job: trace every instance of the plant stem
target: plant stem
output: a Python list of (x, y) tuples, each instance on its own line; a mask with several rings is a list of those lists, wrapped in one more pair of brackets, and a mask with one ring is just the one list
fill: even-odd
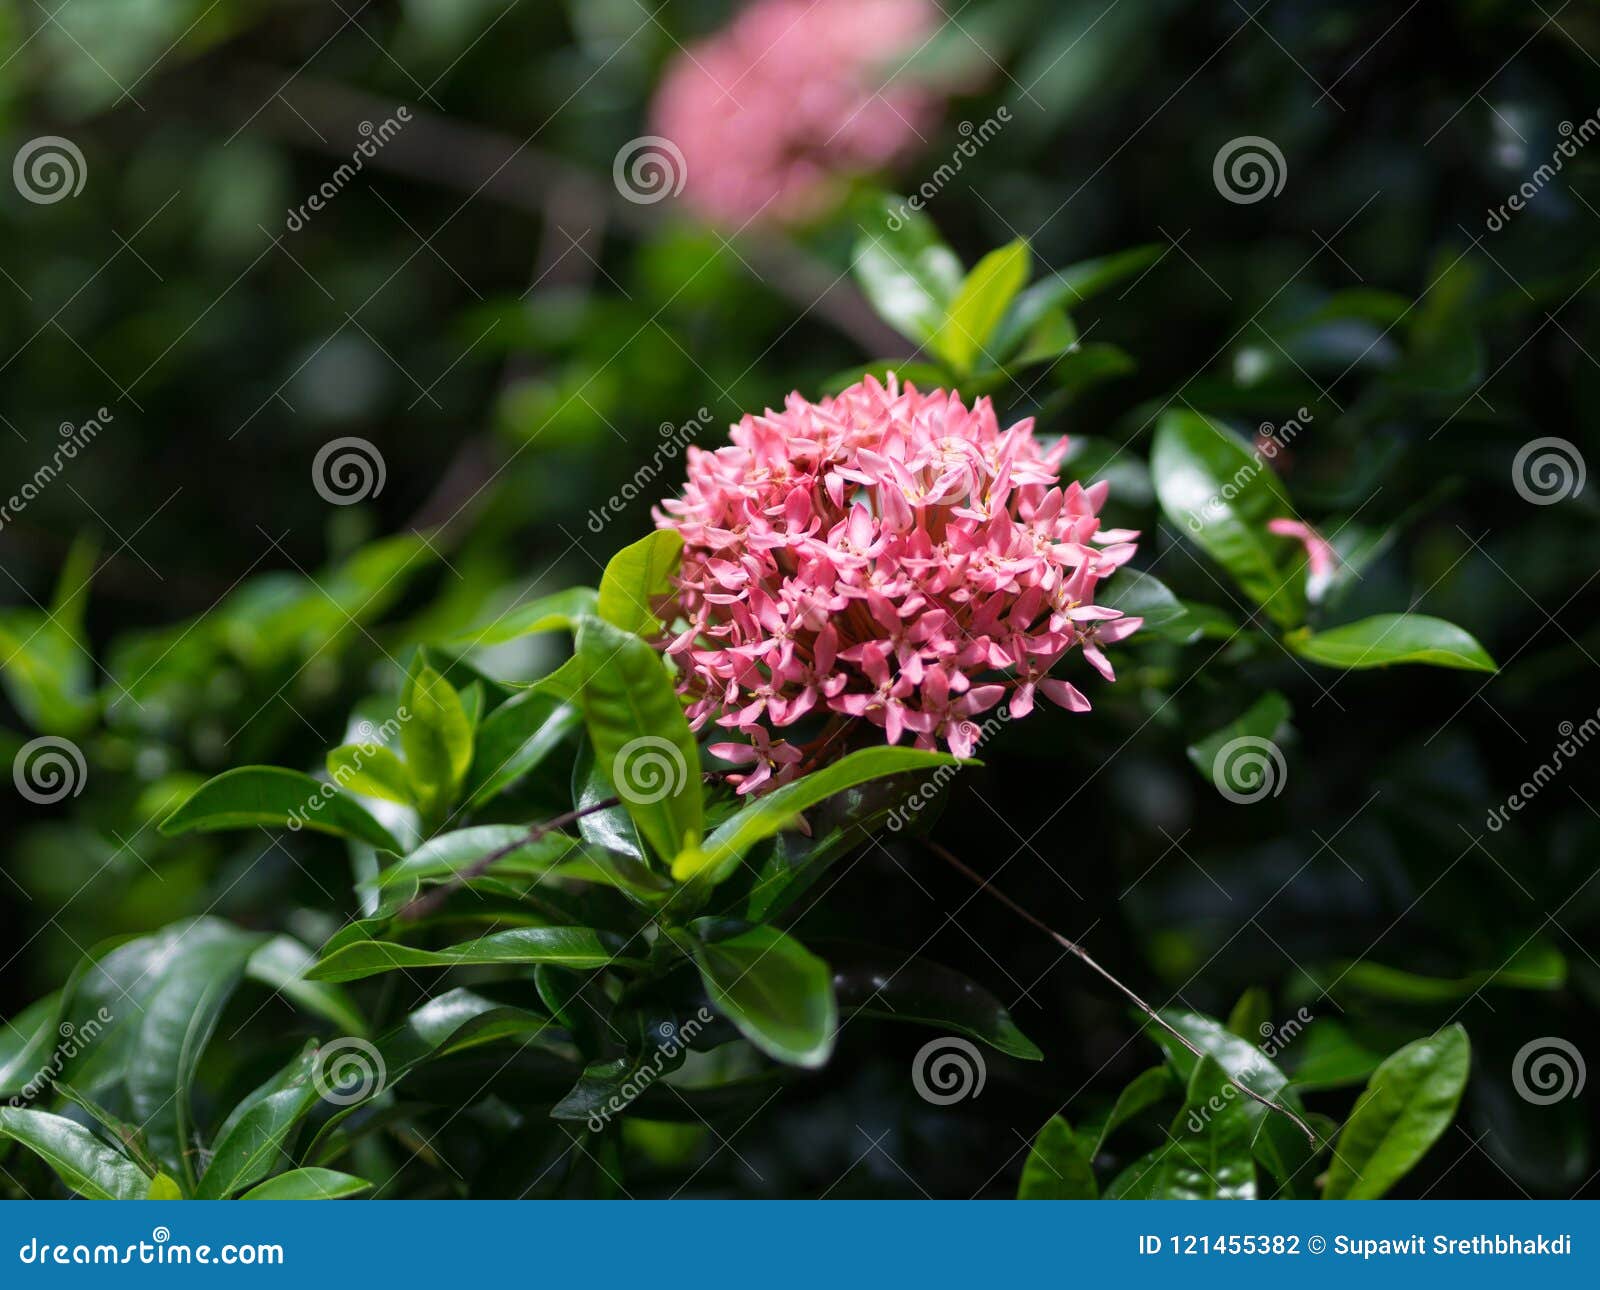
[[(1096, 961), (1083, 947), (1056, 931), (972, 869), (941, 844), (927, 839), (926, 844), (933, 852), (1035, 928), (1043, 932), (1106, 980), (1132, 1002), (1149, 1018), (1169, 1033), (1197, 1058), (1204, 1059), (1207, 1055), (1136, 993)], [(1284, 1115), (1302, 1131), (1313, 1148), (1319, 1145), (1316, 1135), (1309, 1124), (1289, 1108), (1250, 1089), (1218, 1062), (1225, 1076), (1241, 1093), (1272, 1111)]]

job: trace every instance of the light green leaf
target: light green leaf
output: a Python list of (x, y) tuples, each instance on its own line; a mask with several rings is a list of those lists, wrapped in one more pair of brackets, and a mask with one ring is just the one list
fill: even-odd
[(535, 769), (579, 727), (582, 715), (576, 706), (536, 690), (518, 694), (495, 708), (484, 720), (476, 733), (474, 761), (463, 791), (470, 807), (482, 806)]
[(1277, 564), (1278, 542), (1266, 530), (1267, 521), (1294, 513), (1271, 467), (1229, 431), (1202, 415), (1186, 411), (1168, 411), (1158, 424), (1151, 456), (1151, 475), (1163, 511), (1172, 525), (1224, 567), (1244, 591), (1280, 625), (1291, 626), (1303, 618), (1303, 580)]
[(151, 1179), (145, 1199), (166, 1201), (183, 1199), (182, 1189), (177, 1181), (168, 1175), (162, 1173)]
[(783, 932), (769, 926), (756, 926), (728, 939), (709, 942), (696, 938), (691, 948), (713, 1008), (729, 1019), (750, 1042), (774, 1059), (810, 1069), (827, 1063), (836, 1039), (838, 1012), (829, 966)]
[(331, 784), (320, 782), (303, 773), (272, 766), (246, 766), (227, 771), (209, 780), (159, 826), (162, 833), (171, 836), (193, 831), (207, 832), (255, 827), (303, 828), (362, 840), (380, 849), (398, 853), (404, 848), (358, 803)]
[(947, 316), (933, 339), (933, 347), (958, 374), (970, 371), (1014, 297), (1026, 282), (1032, 256), (1027, 243), (1019, 239), (984, 256), (967, 275), (950, 304)]
[(473, 750), (473, 730), (457, 691), (442, 674), (427, 664), (419, 664), (409, 676), (401, 708), (404, 721), (399, 732), (412, 787), (417, 800), (436, 810), (452, 800), (471, 763)]
[(643, 640), (599, 619), (585, 619), (578, 630), (577, 655), (586, 670), (582, 704), (596, 763), (617, 792), (642, 834), (659, 856), (669, 859), (700, 840), (705, 825), (699, 751), (661, 657)]
[(954, 252), (942, 242), (931, 220), (917, 211), (905, 211), (893, 198), (885, 197), (876, 205), (881, 222), (863, 231), (854, 248), (854, 273), (869, 301), (888, 323), (919, 344), (931, 341), (942, 325), (962, 283), (962, 267)]
[(790, 825), (797, 815), (834, 794), (866, 781), (907, 771), (964, 764), (948, 754), (891, 746), (857, 750), (824, 768), (792, 781), (746, 806), (714, 831), (700, 850), (680, 856), (673, 866), (673, 875), (681, 881), (698, 877), (711, 886), (726, 880), (754, 844)]
[(98, 1141), (90, 1131), (62, 1116), (26, 1108), (0, 1107), (0, 1137), (13, 1139), (45, 1161), (72, 1192), (87, 1199), (116, 1200), (144, 1198), (152, 1181), (134, 1162)]
[(359, 1177), (323, 1168), (307, 1167), (289, 1171), (261, 1183), (243, 1195), (241, 1200), (336, 1200), (355, 1196), (372, 1189), (373, 1183)]
[(638, 960), (620, 957), (621, 937), (581, 927), (531, 927), (508, 930), (436, 951), (390, 942), (368, 940), (346, 944), (320, 961), (311, 971), (312, 979), (344, 982), (402, 968), (503, 964), (549, 963), (577, 969), (590, 969), (614, 965), (639, 966)]
[(1382, 614), (1321, 632), (1300, 631), (1288, 634), (1285, 642), (1300, 656), (1331, 667), (1358, 669), (1405, 663), (1421, 663), (1450, 668), (1494, 672), (1497, 665), (1472, 635), (1445, 620), (1418, 614)]
[(1092, 1165), (1093, 1148), (1076, 1134), (1064, 1117), (1057, 1115), (1048, 1120), (1037, 1136), (1024, 1164), (1017, 1196), (1018, 1200), (1092, 1200), (1098, 1198), (1098, 1189)]
[(1371, 1199), (1383, 1196), (1423, 1157), (1452, 1121), (1469, 1073), (1470, 1047), (1466, 1031), (1458, 1023), (1396, 1051), (1377, 1068), (1340, 1134), (1328, 1172), (1324, 1199)]
[(333, 782), (353, 793), (409, 806), (414, 805), (414, 798), (406, 766), (392, 750), (381, 744), (343, 744), (328, 753), (325, 762), (327, 771)]
[(1256, 1199), (1258, 1194), (1251, 1144), (1255, 1124), (1246, 1108), (1256, 1105), (1233, 1088), (1216, 1059), (1208, 1055), (1197, 1063), (1189, 1083), (1185, 1104), (1169, 1130), (1169, 1142), (1130, 1166), (1109, 1187), (1107, 1197), (1131, 1199)]
[(679, 562), (683, 545), (683, 537), (676, 530), (657, 530), (615, 554), (605, 568), (599, 589), (597, 612), (600, 618), (627, 632), (648, 636), (660, 630), (652, 605), (671, 590), (671, 577)]

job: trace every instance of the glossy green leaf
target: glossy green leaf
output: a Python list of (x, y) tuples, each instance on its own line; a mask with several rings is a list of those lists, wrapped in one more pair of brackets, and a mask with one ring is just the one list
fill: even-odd
[(1497, 666), (1480, 644), (1467, 632), (1445, 620), (1417, 614), (1382, 614), (1317, 633), (1302, 631), (1289, 634), (1285, 642), (1300, 656), (1333, 668), (1360, 669), (1406, 663), (1419, 663), (1451, 668), (1493, 672)]
[(917, 211), (906, 211), (893, 199), (885, 196), (877, 205), (878, 223), (865, 228), (854, 249), (855, 278), (878, 313), (891, 325), (919, 344), (931, 341), (943, 323), (962, 283), (961, 261), (941, 240), (931, 220)]
[(1152, 575), (1135, 570), (1123, 569), (1109, 580), (1104, 591), (1097, 593), (1097, 602), (1131, 617), (1140, 617), (1145, 621), (1134, 639), (1160, 638), (1186, 643), (1194, 638), (1194, 629), (1187, 623), (1188, 615), (1183, 606), (1168, 588)]
[(0, 1026), (0, 1094), (9, 1094), (23, 1089), (45, 1065), (59, 1039), (57, 1025), (60, 1018), (63, 992), (57, 991), (40, 999)]
[(1189, 411), (1168, 411), (1159, 420), (1151, 455), (1151, 475), (1163, 512), (1175, 529), (1215, 559), (1256, 603), (1281, 625), (1292, 626), (1304, 616), (1302, 581), (1277, 561), (1278, 542), (1265, 529), (1269, 520), (1294, 514), (1271, 467), (1230, 432), (1208, 418)]
[(966, 276), (951, 302), (946, 317), (933, 338), (933, 348), (959, 374), (970, 370), (979, 356), (987, 353), (986, 345), (1014, 297), (1027, 281), (1032, 255), (1026, 242), (1019, 239), (984, 256)]
[(325, 762), (327, 772), (334, 783), (354, 794), (376, 798), (408, 806), (415, 804), (412, 788), (406, 766), (392, 750), (380, 744), (343, 744), (328, 753)]
[(70, 1191), (87, 1199), (141, 1199), (147, 1194), (151, 1179), (133, 1161), (100, 1142), (89, 1130), (64, 1117), (34, 1109), (0, 1106), (0, 1138), (11, 1138), (44, 1160)]
[(614, 963), (637, 966), (637, 961), (620, 957), (621, 937), (581, 927), (529, 927), (500, 932), (441, 950), (426, 950), (393, 942), (361, 941), (346, 944), (318, 962), (309, 975), (316, 980), (344, 982), (402, 968), (503, 964), (549, 963), (579, 969), (604, 967)]
[(537, 690), (519, 694), (496, 707), (476, 730), (474, 759), (463, 792), (470, 807), (480, 807), (533, 771), (580, 726), (582, 718), (578, 707)]
[(1036, 1137), (1024, 1164), (1017, 1196), (1018, 1200), (1090, 1200), (1098, 1198), (1098, 1189), (1092, 1165), (1093, 1150), (1090, 1144), (1074, 1133), (1069, 1123), (1058, 1114), (1047, 1121)]
[(577, 655), (586, 669), (582, 705), (597, 765), (615, 789), (636, 825), (657, 854), (669, 859), (702, 837), (704, 820), (701, 771), (697, 746), (661, 657), (643, 640), (601, 620), (585, 619), (578, 630)]
[(656, 530), (644, 538), (622, 549), (606, 565), (600, 585), (596, 612), (600, 618), (625, 631), (640, 635), (651, 635), (660, 628), (652, 605), (671, 590), (671, 577), (678, 565), (683, 545), (683, 537), (676, 530)]
[(681, 881), (698, 876), (711, 886), (724, 880), (732, 873), (753, 845), (790, 825), (796, 816), (834, 794), (869, 780), (914, 770), (963, 764), (947, 754), (893, 746), (857, 750), (824, 768), (792, 781), (747, 805), (713, 832), (699, 852), (680, 857), (673, 865), (673, 875)]
[(1281, 793), (1287, 778), (1287, 764), (1277, 743), (1278, 732), (1291, 717), (1289, 701), (1274, 690), (1261, 696), (1240, 717), (1188, 747), (1186, 755), (1201, 775), (1210, 780), (1225, 797), (1234, 802), (1252, 802)]
[(403, 849), (393, 836), (357, 802), (334, 786), (298, 772), (271, 766), (246, 766), (227, 771), (208, 781), (160, 824), (161, 833), (172, 836), (192, 831), (206, 832), (257, 827), (288, 827), (296, 831), (302, 828), (362, 840), (380, 849), (398, 853)]
[(1255, 1199), (1258, 1193), (1251, 1143), (1255, 1127), (1246, 1108), (1257, 1105), (1234, 1089), (1216, 1059), (1208, 1055), (1198, 1062), (1189, 1083), (1185, 1102), (1168, 1133), (1169, 1141), (1129, 1167), (1110, 1187), (1106, 1195), (1129, 1199)]
[(296, 1058), (239, 1102), (217, 1132), (213, 1154), (195, 1192), (197, 1199), (223, 1199), (254, 1183), (288, 1162), (288, 1137), (318, 1101), (319, 1093), (313, 1078), (317, 1070), (317, 1047), (313, 1040)]
[(1339, 1135), (1327, 1176), (1324, 1199), (1370, 1199), (1384, 1196), (1424, 1156), (1452, 1122), (1470, 1071), (1470, 1046), (1465, 1030), (1457, 1023), (1392, 1053), (1375, 1071)]
[(292, 1170), (261, 1183), (243, 1195), (241, 1200), (337, 1200), (359, 1195), (374, 1188), (372, 1183), (359, 1177), (323, 1168), (308, 1167)]
[(829, 966), (788, 935), (771, 926), (756, 926), (729, 938), (709, 942), (697, 938), (692, 947), (712, 1007), (730, 1020), (751, 1043), (778, 1061), (809, 1068), (824, 1065), (834, 1048), (838, 1022), (838, 1009)]
[(179, 1167), (179, 1174), (191, 1187), (195, 1180), (193, 1154), (189, 1147), (196, 1128), (191, 1105), (195, 1076), (203, 1051), (250, 957), (265, 938), (213, 919), (196, 920), (175, 942), (171, 955), (155, 967), (153, 987), (145, 1000), (125, 1077), (133, 1118), (140, 1124), (155, 1156)]
[(473, 731), (457, 690), (435, 669), (422, 663), (409, 675), (401, 709), (406, 716), (399, 732), (412, 787), (420, 803), (435, 805), (450, 801), (467, 772), (473, 756)]

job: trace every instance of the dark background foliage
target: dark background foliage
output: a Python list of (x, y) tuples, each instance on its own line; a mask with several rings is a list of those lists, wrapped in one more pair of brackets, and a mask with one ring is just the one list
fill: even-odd
[[(1458, 622), (1486, 644), (1501, 672), (1321, 671), (1268, 643), (1140, 657), (1086, 718), (1051, 712), (1005, 732), (958, 788), (939, 826), (950, 847), (1155, 999), (1224, 1014), (1244, 988), (1267, 986), (1277, 1021), (1301, 1008), (1380, 1052), (1456, 1019), (1472, 1034), (1475, 1070), (1461, 1119), (1403, 1191), (1434, 1196), (1592, 1195), (1596, 1161), (1583, 1099), (1536, 1107), (1512, 1091), (1511, 1062), (1526, 1041), (1553, 1034), (1593, 1050), (1600, 991), (1600, 803), (1587, 751), (1497, 831), (1486, 819), (1599, 706), (1595, 485), (1554, 506), (1531, 505), (1513, 487), (1513, 458), (1530, 438), (1560, 435), (1595, 460), (1600, 154), (1583, 151), (1520, 213), (1485, 221), (1600, 104), (1600, 18), (1588, 4), (1130, 3), (956, 0), (953, 24), (919, 62), (972, 86), (897, 179), (913, 188), (1001, 104), (1013, 119), (927, 207), (966, 261), (1018, 235), (1050, 266), (1153, 241), (1165, 249), (1153, 269), (1076, 316), (1087, 338), (1121, 345), (1140, 365), (1043, 425), (1127, 446), (1113, 512), (1146, 532), (1139, 562), (1183, 594), (1246, 613), (1220, 573), (1159, 526), (1141, 465), (1158, 411), (1191, 405), (1248, 426), (1313, 413), (1282, 469), (1302, 515), (1392, 543), (1340, 592), (1328, 621), (1408, 606)], [(45, 605), (76, 535), (100, 543), (87, 620), (108, 717), (81, 732), (91, 769), (82, 795), (46, 808), (5, 797), (1, 1011), (10, 1013), (61, 981), (86, 946), (203, 910), (317, 939), (318, 914), (349, 904), (344, 867), (315, 841), (161, 840), (151, 822), (194, 777), (253, 760), (314, 766), (402, 642), (579, 580), (649, 526), (647, 497), (593, 533), (587, 519), (701, 406), (716, 427), (892, 346), (861, 300), (841, 282), (861, 220), (848, 213), (797, 236), (726, 240), (663, 206), (624, 203), (609, 181), (614, 152), (644, 130), (648, 92), (677, 44), (719, 26), (729, 6), (604, 0), (344, 4), (75, 0), (52, 19), (28, 3), (0, 4), (0, 116), (7, 156), (41, 133), (70, 137), (88, 165), (82, 193), (50, 205), (0, 195), (0, 493), (19, 487), (54, 450), (60, 424), (113, 414), (94, 446), (0, 530), (0, 599), (24, 616)], [(1049, 1061), (992, 1064), (987, 1094), (952, 1111), (917, 1100), (904, 1077), (920, 1033), (848, 1026), (835, 1062), (767, 1103), (733, 1148), (680, 1158), (663, 1133), (660, 1173), (630, 1191), (773, 1195), (994, 1195), (1012, 1192), (1027, 1140), (1054, 1109), (1087, 1115), (1156, 1056), (1117, 997), (912, 842), (886, 835), (831, 878), (797, 924), (802, 936), (864, 939), (957, 965), (1001, 996)], [(1248, 807), (1227, 802), (1186, 762), (1185, 747), (1276, 688), (1294, 707), (1283, 793)], [(409, 569), (274, 637), (245, 610), (195, 623), (244, 584), (287, 599), (331, 585), (326, 568), (378, 535), (442, 526)], [(1217, 149), (1241, 134), (1271, 137), (1288, 162), (1282, 194), (1248, 206), (1222, 200), (1210, 174)], [(312, 457), (344, 434), (379, 445), (387, 484), (363, 507), (330, 508), (312, 487)], [(401, 104), (414, 119), (327, 208), (290, 230), (285, 216)], [(1330, 294), (1356, 288), (1417, 300), (1397, 327), (1313, 318)], [(1323, 991), (1349, 959), (1465, 986), (1430, 990), (1354, 972)], [(0, 737), (7, 762), (35, 730), (12, 708)], [(1526, 962), (1538, 990), (1478, 978)]]

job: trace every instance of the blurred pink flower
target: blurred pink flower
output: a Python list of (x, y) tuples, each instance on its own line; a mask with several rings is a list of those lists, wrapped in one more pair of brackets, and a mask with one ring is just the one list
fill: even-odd
[(741, 793), (784, 782), (802, 771), (801, 751), (771, 738), (771, 731), (829, 712), (879, 726), (890, 744), (910, 733), (918, 746), (970, 755), (981, 731), (972, 719), (1010, 695), (1008, 717), (1023, 717), (1038, 694), (1073, 712), (1090, 703), (1072, 683), (1047, 675), (1075, 646), (1107, 681), (1114, 677), (1101, 646), (1124, 639), (1143, 622), (1094, 603), (1097, 583), (1133, 556), (1137, 532), (1099, 527), (1108, 483), (1059, 485), (1058, 468), (1067, 440), (1041, 450), (1030, 418), (1002, 431), (987, 398), (968, 409), (955, 392), (921, 392), (890, 377), (886, 387), (872, 377), (816, 404), (792, 393), (782, 411), (747, 416), (731, 429), (731, 446), (688, 451), (688, 482), (681, 498), (664, 501), (654, 513), (658, 526), (677, 530), (686, 542), (674, 593), (661, 612), (673, 634), (664, 647), (678, 668), (695, 729), (710, 721), (748, 736), (752, 745), (714, 745), (712, 752), (757, 767), (740, 785)]
[(930, 36), (943, 17), (934, 0), (755, 0), (722, 31), (684, 50), (668, 68), (652, 108), (652, 131), (676, 144), (684, 159), (684, 197), (708, 220), (738, 227), (759, 217), (792, 223), (818, 214), (838, 198), (838, 177), (879, 170), (917, 144), (937, 115), (938, 97), (922, 87), (887, 85), (896, 67)]
[(1338, 564), (1338, 557), (1332, 545), (1307, 523), (1287, 517), (1270, 520), (1266, 528), (1275, 535), (1298, 540), (1303, 544), (1308, 560), (1308, 583), (1314, 597), (1332, 576)]

